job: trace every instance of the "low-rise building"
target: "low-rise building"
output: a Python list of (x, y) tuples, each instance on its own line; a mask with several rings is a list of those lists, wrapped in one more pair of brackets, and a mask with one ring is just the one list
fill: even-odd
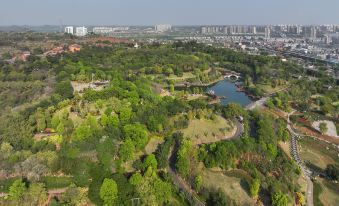
[(74, 44), (69, 46), (69, 51), (72, 52), (77, 52), (81, 50), (81, 46), (77, 44)]
[(23, 61), (27, 61), (28, 57), (32, 54), (28, 51), (23, 52), (20, 56), (19, 59)]
[(162, 32), (171, 31), (171, 27), (172, 29), (171, 25), (167, 24), (159, 24), (161, 25), (156, 25), (155, 27), (155, 31), (158, 32)]

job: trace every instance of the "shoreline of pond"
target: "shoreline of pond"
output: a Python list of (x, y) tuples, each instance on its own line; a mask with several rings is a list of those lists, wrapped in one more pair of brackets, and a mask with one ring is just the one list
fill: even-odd
[(209, 91), (212, 90), (217, 89), (217, 94), (209, 95), (211, 97), (215, 97), (215, 99), (219, 99), (221, 104), (226, 105), (231, 102), (239, 103), (240, 104), (245, 107), (247, 105), (258, 99), (259, 98), (252, 95), (242, 87), (242, 82), (240, 81), (232, 81), (226, 78), (221, 79), (223, 80), (219, 80), (209, 84), (189, 84), (185, 85), (183, 84), (179, 86), (175, 86), (176, 91), (177, 90), (194, 90), (194, 88), (202, 88), (204, 93), (208, 95)]

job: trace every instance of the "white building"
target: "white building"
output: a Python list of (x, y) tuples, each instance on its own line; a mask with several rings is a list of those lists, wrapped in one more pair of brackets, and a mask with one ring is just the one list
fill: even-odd
[(265, 30), (265, 37), (266, 39), (270, 39), (271, 35), (271, 29), (268, 27), (266, 27)]
[(317, 37), (317, 29), (314, 27), (312, 27), (311, 30), (311, 36), (310, 34), (311, 39), (315, 40)]
[(68, 34), (74, 34), (74, 30), (73, 26), (69, 26), (65, 27), (65, 28), (64, 32)]
[(158, 32), (164, 32), (172, 30), (171, 29), (171, 25), (167, 24), (163, 24), (159, 25), (156, 25), (155, 27), (155, 31)]
[(87, 33), (87, 28), (83, 26), (84, 27), (76, 27), (76, 31), (75, 35), (78, 36), (86, 36), (88, 32)]
[(256, 26), (253, 26), (251, 30), (252, 30), (252, 34), (257, 34), (257, 31)]
[(297, 33), (298, 35), (302, 33), (302, 27), (298, 25), (297, 26)]
[(114, 32), (114, 28), (110, 27), (94, 27), (93, 29), (93, 33), (98, 34), (109, 34)]

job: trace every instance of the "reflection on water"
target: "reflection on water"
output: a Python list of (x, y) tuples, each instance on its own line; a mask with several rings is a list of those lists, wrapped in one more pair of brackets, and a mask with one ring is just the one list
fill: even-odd
[(237, 89), (236, 85), (228, 80), (224, 79), (226, 80), (221, 81), (210, 87), (208, 87), (206, 91), (210, 91), (210, 90), (214, 91), (214, 94), (220, 97), (227, 97), (221, 99), (221, 104), (226, 105), (229, 103), (233, 102), (234, 103), (238, 103), (243, 106), (245, 106), (251, 103), (252, 102), (250, 98), (243, 92), (238, 92)]

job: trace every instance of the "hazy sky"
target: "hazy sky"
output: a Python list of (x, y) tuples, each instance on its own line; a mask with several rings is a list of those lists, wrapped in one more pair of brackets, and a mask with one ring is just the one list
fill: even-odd
[(59, 25), (60, 19), (64, 25), (70, 24), (83, 25), (150, 25), (162, 23), (167, 23), (175, 25), (229, 24), (335, 24), (339, 24), (339, 0), (0, 0), (0, 25), (44, 25), (42, 24)]

